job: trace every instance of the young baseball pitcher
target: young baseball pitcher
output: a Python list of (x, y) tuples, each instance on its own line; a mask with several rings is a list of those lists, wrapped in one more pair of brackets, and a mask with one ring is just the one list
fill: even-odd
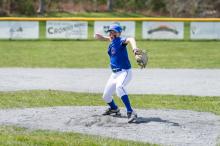
[(130, 43), (136, 59), (141, 68), (144, 68), (146, 64), (146, 57), (144, 58), (143, 53), (144, 52), (137, 48), (136, 42), (134, 38), (130, 37), (127, 38), (121, 37), (122, 28), (119, 24), (115, 23), (111, 25), (110, 26), (108, 31), (109, 35), (110, 36), (104, 36), (100, 34), (96, 33), (95, 38), (99, 40), (110, 41), (110, 43), (108, 47), (108, 54), (110, 58), (110, 65), (112, 72), (112, 73), (106, 85), (104, 90), (103, 97), (104, 101), (109, 105), (109, 108), (102, 114), (105, 115), (109, 115), (113, 114), (117, 115), (121, 115), (119, 107), (116, 105), (112, 97), (116, 90), (116, 93), (119, 98), (120, 97), (126, 107), (128, 119), (128, 123), (130, 123), (136, 120), (137, 118), (137, 114), (132, 107), (129, 100), (128, 94), (125, 88), (126, 85), (128, 84), (132, 77), (131, 66), (128, 55), (127, 50), (127, 44)]

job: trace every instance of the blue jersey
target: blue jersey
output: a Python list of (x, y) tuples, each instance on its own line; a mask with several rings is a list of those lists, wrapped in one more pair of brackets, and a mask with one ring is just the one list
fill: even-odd
[(114, 39), (113, 39), (109, 45), (108, 50), (108, 54), (110, 58), (110, 64), (112, 69), (130, 69), (131, 67), (131, 65), (128, 57), (127, 48), (127, 44), (124, 44), (124, 43), (126, 40), (126, 38), (118, 37)]

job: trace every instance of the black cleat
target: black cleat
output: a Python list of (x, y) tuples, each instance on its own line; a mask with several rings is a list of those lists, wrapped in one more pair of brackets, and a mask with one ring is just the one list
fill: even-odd
[(114, 109), (109, 108), (101, 115), (110, 115), (115, 114), (117, 116), (121, 116), (120, 109), (118, 108), (114, 110)]
[(132, 112), (128, 112), (127, 114), (128, 118), (128, 123), (131, 123), (137, 119), (137, 112), (136, 114), (133, 110)]

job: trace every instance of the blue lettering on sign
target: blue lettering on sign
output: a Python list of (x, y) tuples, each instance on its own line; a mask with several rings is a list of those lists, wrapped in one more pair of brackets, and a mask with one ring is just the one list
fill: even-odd
[(74, 27), (71, 25), (69, 25), (69, 26), (57, 28), (51, 27), (48, 28), (48, 33), (51, 34), (60, 34), (67, 31), (72, 31)]

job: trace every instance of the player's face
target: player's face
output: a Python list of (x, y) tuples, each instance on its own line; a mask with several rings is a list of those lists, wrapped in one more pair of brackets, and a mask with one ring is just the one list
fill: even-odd
[(109, 35), (111, 39), (113, 39), (121, 35), (119, 34), (121, 33), (116, 32), (112, 30), (110, 32), (109, 30)]

